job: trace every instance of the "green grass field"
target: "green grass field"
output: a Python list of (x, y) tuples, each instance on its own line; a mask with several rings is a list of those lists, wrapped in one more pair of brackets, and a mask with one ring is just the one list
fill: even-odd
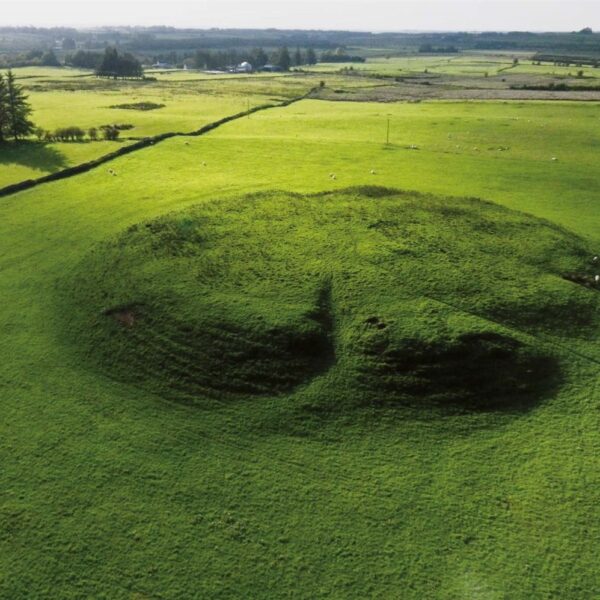
[[(597, 565), (599, 416), (599, 291), (564, 279), (567, 274), (589, 282), (599, 268), (592, 257), (600, 253), (600, 180), (595, 153), (600, 142), (600, 107), (594, 103), (440, 102), (379, 104), (307, 100), (234, 121), (200, 138), (174, 138), (78, 176), (0, 199), (1, 386), (3, 415), (0, 426), (0, 596), (8, 598), (412, 598), (469, 599), (594, 598), (600, 594)], [(241, 102), (237, 94), (230, 106), (220, 97), (199, 100), (208, 120)], [(195, 122), (184, 97), (169, 119), (183, 127)], [(164, 109), (129, 116), (151, 131)], [(110, 93), (100, 91), (94, 110), (103, 115)]]
[[(530, 56), (521, 52), (486, 54), (473, 52), (443, 55), (411, 55), (399, 57), (394, 56), (369, 58), (363, 63), (320, 63), (307, 69), (314, 72), (331, 73), (350, 67), (357, 71), (369, 74), (387, 76), (408, 76), (425, 72), (454, 76), (465, 75), (483, 77), (487, 74), (492, 77), (503, 73), (518, 74), (530, 74), (540, 76), (575, 77), (580, 69), (586, 79), (600, 77), (600, 71), (591, 67), (563, 66), (556, 66), (550, 63), (536, 64)], [(519, 65), (513, 66), (513, 58), (519, 58)]]
[[(18, 147), (3, 149), (0, 153), (0, 187), (40, 176), (102, 156), (127, 143), (129, 139), (138, 139), (167, 132), (190, 132), (219, 119), (262, 104), (277, 102), (306, 93), (315, 82), (307, 78), (295, 77), (220, 78), (207, 76), (199, 80), (180, 81), (176, 78), (166, 81), (134, 82), (108, 82), (94, 78), (88, 73), (72, 69), (40, 68), (25, 67), (14, 71), (27, 92), (34, 112), (36, 125), (50, 132), (62, 127), (77, 126), (86, 131), (90, 128), (117, 123), (134, 126), (122, 132), (119, 143), (103, 142), (67, 143), (55, 142), (41, 144), (29, 142)], [(149, 102), (165, 105), (159, 109), (148, 111), (114, 108), (122, 104)]]

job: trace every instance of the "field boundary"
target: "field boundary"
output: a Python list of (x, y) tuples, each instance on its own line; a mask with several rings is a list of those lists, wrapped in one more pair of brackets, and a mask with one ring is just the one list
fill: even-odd
[(271, 103), (259, 105), (238, 113), (224, 117), (216, 121), (207, 124), (196, 130), (189, 132), (167, 132), (154, 136), (148, 137), (92, 160), (33, 179), (29, 179), (0, 188), (0, 198), (33, 188), (43, 184), (68, 178), (87, 172), (118, 158), (175, 137), (196, 137), (204, 135), (225, 124), (251, 115), (258, 112), (274, 108), (283, 108), (310, 97), (318, 88), (311, 88), (307, 93), (278, 103)]

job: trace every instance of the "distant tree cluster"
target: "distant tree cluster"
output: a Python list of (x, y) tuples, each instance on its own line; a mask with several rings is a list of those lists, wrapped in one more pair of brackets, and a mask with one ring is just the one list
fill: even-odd
[(21, 87), (16, 82), (14, 74), (9, 70), (6, 76), (0, 75), (0, 144), (10, 138), (14, 140), (18, 140), (29, 135), (33, 132), (34, 128), (33, 122), (29, 118), (32, 111), (27, 99), (23, 92)]
[(194, 54), (193, 63), (196, 68), (203, 69), (225, 69), (239, 64), (245, 61), (250, 62), (255, 69), (260, 69), (269, 64), (276, 66), (286, 71), (295, 66), (316, 64), (317, 58), (314, 49), (310, 48), (304, 50), (298, 47), (292, 54), (286, 46), (267, 53), (261, 46), (248, 51), (230, 50), (221, 51), (199, 50)]
[(56, 56), (53, 50), (47, 50), (42, 56), (39, 63), (43, 66), (61, 67), (62, 66), (60, 62)]
[(343, 49), (338, 49), (333, 52), (322, 52), (320, 59), (321, 62), (334, 63), (351, 62), (364, 63), (366, 59), (361, 56), (347, 54)]
[(36, 128), (34, 132), (39, 141), (50, 142), (83, 142), (86, 138), (86, 133), (89, 141), (96, 141), (101, 139), (109, 141), (115, 141), (119, 139), (121, 129), (130, 129), (131, 125), (116, 125), (103, 125), (98, 128), (92, 127), (86, 131), (80, 127), (76, 126), (70, 126), (58, 128), (53, 131), (46, 130), (40, 127)]
[(454, 46), (435, 46), (429, 43), (426, 43), (419, 46), (418, 53), (437, 54), (450, 54), (457, 53), (460, 51)]
[(128, 53), (120, 55), (116, 48), (108, 47), (105, 52), (100, 63), (96, 69), (96, 75), (100, 77), (121, 78), (139, 78), (143, 77), (143, 69), (141, 64), (133, 55)]
[(95, 52), (82, 50), (78, 50), (77, 52), (67, 55), (65, 62), (70, 66), (79, 68), (96, 70), (100, 65), (103, 59), (103, 55), (99, 52)]
[(33, 49), (26, 52), (13, 53), (0, 55), (0, 68), (15, 68), (27, 66), (61, 66), (60, 62), (52, 50), (44, 51), (40, 49)]

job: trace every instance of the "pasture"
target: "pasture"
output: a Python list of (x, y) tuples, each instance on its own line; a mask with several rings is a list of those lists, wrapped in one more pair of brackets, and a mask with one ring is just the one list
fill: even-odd
[[(218, 598), (590, 598), (600, 593), (595, 540), (599, 534), (598, 413), (600, 292), (564, 279), (566, 273), (592, 278), (600, 248), (599, 104), (564, 102), (481, 102), (359, 103), (310, 99), (233, 121), (199, 138), (175, 137), (77, 176), (0, 199), (0, 298), (2, 418), (0, 422), (0, 597)], [(288, 98), (315, 85), (314, 76), (184, 83), (94, 89), (30, 91), (40, 124), (53, 128), (61, 123), (56, 107), (69, 95), (72, 122), (131, 121), (140, 137), (166, 129), (186, 131), (269, 98)], [(156, 101), (167, 107), (146, 112), (106, 108), (123, 102)], [(327, 77), (329, 85), (377, 85), (372, 81)]]
[[(587, 66), (561, 66), (546, 62), (539, 64), (528, 54), (522, 52), (488, 53), (469, 52), (457, 54), (418, 54), (406, 56), (380, 56), (368, 58), (364, 63), (320, 63), (306, 69), (312, 72), (331, 73), (350, 67), (358, 72), (377, 76), (408, 76), (427, 72), (438, 75), (482, 77), (503, 75), (524, 74), (536, 76), (554, 76), (558, 78), (576, 77), (579, 71), (582, 71), (583, 78), (595, 80), (600, 77), (600, 70)], [(516, 65), (512, 62), (515, 58), (519, 61)]]
[[(262, 104), (277, 102), (306, 93), (314, 82), (303, 78), (287, 78), (280, 84), (272, 77), (250, 78), (207, 77), (201, 79), (181, 82), (176, 79), (142, 82), (106, 82), (79, 70), (48, 68), (24, 68), (15, 70), (20, 83), (24, 86), (35, 114), (36, 125), (50, 131), (74, 125), (85, 130), (111, 124), (123, 124), (131, 127), (123, 131), (117, 143), (102, 141), (32, 143), (28, 141), (0, 153), (0, 187), (23, 180), (37, 177), (102, 156), (131, 141), (167, 132), (192, 132), (211, 122)], [(115, 108), (119, 106), (137, 103), (151, 103), (165, 105), (158, 109), (149, 111)]]

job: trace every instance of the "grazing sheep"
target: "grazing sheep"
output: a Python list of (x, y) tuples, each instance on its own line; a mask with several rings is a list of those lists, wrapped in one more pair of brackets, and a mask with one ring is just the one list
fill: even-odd
[(377, 172), (373, 169), (371, 169), (370, 174), (375, 175), (376, 173)]
[(336, 175), (334, 174), (332, 174), (331, 178), (332, 180), (336, 180)]
[(593, 258), (593, 262), (598, 262), (599, 258), (598, 256), (594, 256)]
[(552, 160), (553, 161), (557, 161), (558, 159), (556, 157), (552, 157), (551, 161)]

